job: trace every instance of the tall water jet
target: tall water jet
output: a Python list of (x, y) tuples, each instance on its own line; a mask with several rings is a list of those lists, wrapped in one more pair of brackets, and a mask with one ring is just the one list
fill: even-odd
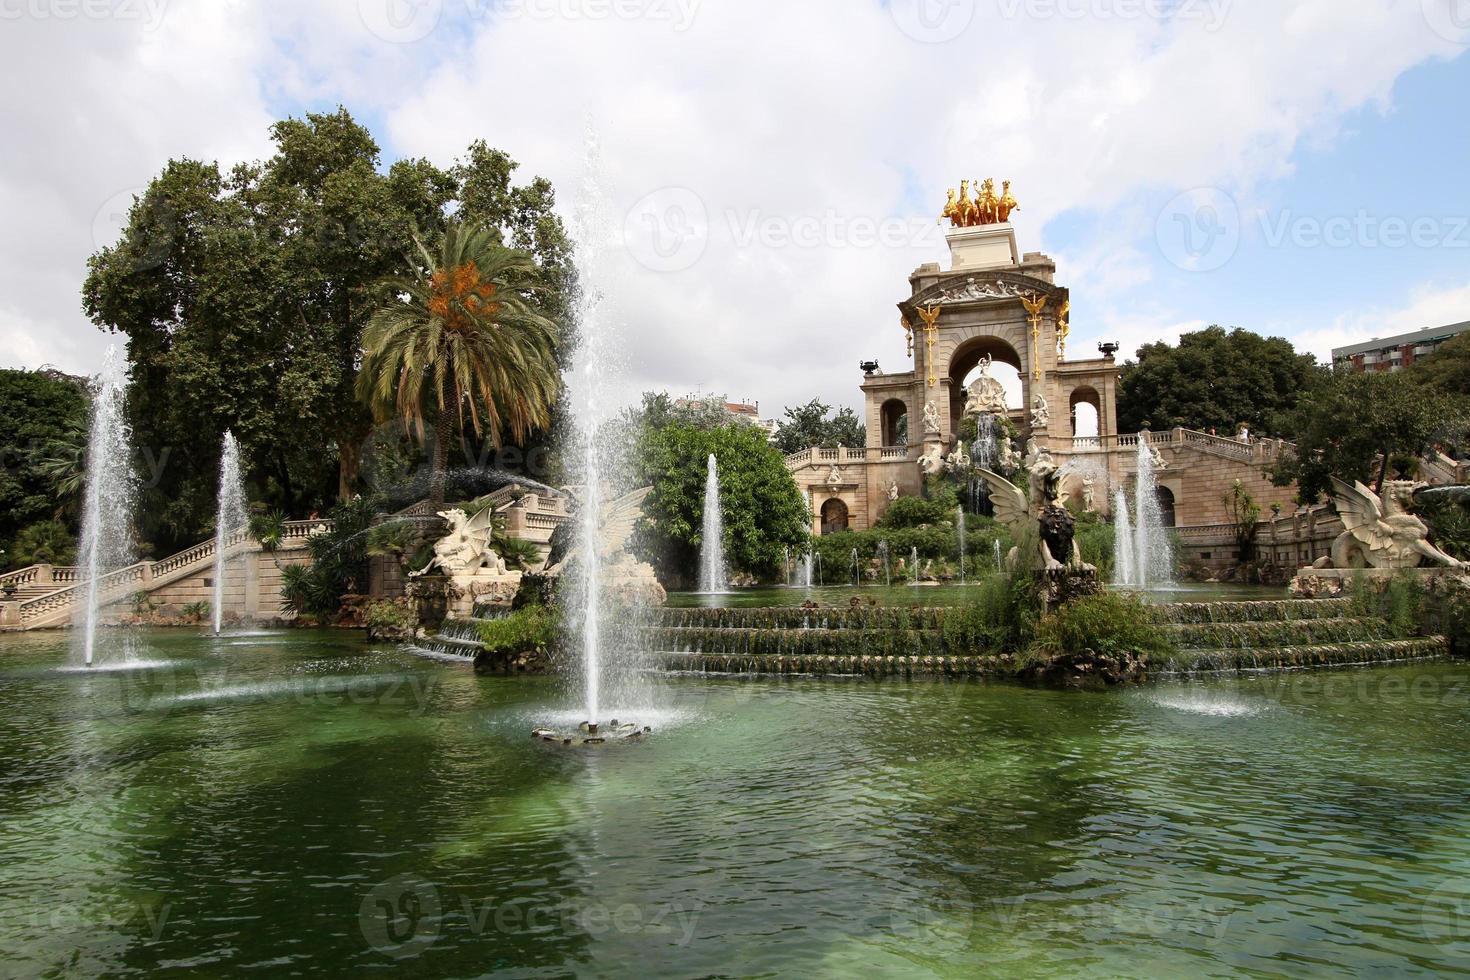
[(961, 585), (965, 583), (966, 579), (966, 520), (963, 506), (957, 508), (957, 522), (956, 527), (958, 543), (959, 569)]
[(1122, 487), (1118, 487), (1115, 492), (1113, 504), (1115, 565), (1114, 570), (1114, 585), (1121, 587), (1132, 587), (1136, 579), (1135, 565), (1136, 545), (1128, 510), (1128, 503), (1125, 491)]
[(855, 547), (851, 549), (850, 558), (852, 586), (858, 586), (861, 584), (860, 573), (860, 567), (858, 549)]
[(1115, 502), (1115, 581), (1118, 585), (1141, 590), (1168, 588), (1174, 576), (1172, 550), (1159, 503), (1154, 461), (1148, 435), (1145, 431), (1138, 436), (1136, 480), (1131, 524), (1128, 518), (1126, 501), (1120, 491)]
[(917, 547), (911, 547), (910, 560), (912, 568), (912, 584), (917, 586), (920, 581), (919, 557)]
[(131, 464), (131, 431), (125, 417), (125, 399), (129, 379), (124, 359), (114, 346), (108, 346), (93, 397), (86, 465), (81, 532), (79, 583), (82, 601), (76, 604), (74, 623), (79, 632), (72, 645), (80, 650), (85, 666), (92, 665), (97, 654), (97, 633), (103, 589), (102, 580), (108, 572), (133, 563), (133, 514), (135, 479)]
[(622, 712), (651, 709), (651, 696), (637, 660), (640, 649), (636, 617), (619, 608), (616, 616), (610, 607), (611, 556), (607, 552), (605, 534), (615, 497), (612, 482), (627, 471), (619, 459), (625, 447), (615, 431), (617, 380), (621, 367), (618, 323), (603, 306), (603, 286), (612, 273), (603, 267), (610, 237), (607, 207), (599, 183), (600, 163), (595, 139), (589, 135), (583, 180), (572, 224), (577, 277), (572, 310), (579, 342), (564, 380), (572, 432), (567, 442), (567, 462), (572, 484), (580, 488), (572, 560), (568, 561), (562, 595), (566, 621), (579, 668), (576, 679), (581, 702), (579, 712), (587, 725), (599, 725), (609, 708)]
[(223, 439), (219, 481), (216, 527), (213, 590), (213, 631), (216, 635), (221, 632), (223, 623), (224, 589), (227, 570), (227, 548), (234, 533), (244, 528), (247, 520), (243, 485), (240, 472), (238, 443), (232, 433), (226, 429)]
[(879, 543), (877, 551), (878, 557), (881, 561), (883, 567), (885, 579), (885, 587), (891, 587), (891, 573), (890, 552), (888, 542), (884, 540)]
[(700, 556), (700, 592), (715, 594), (727, 592), (728, 578), (723, 539), (723, 526), (717, 458), (712, 452), (707, 458), (707, 475), (705, 491)]

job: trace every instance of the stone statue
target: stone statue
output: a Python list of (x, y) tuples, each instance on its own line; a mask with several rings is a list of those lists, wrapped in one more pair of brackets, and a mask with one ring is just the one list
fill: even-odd
[[(601, 538), (596, 547), (605, 567), (602, 582), (604, 593), (620, 602), (628, 602), (661, 605), (666, 601), (667, 595), (652, 566), (635, 558), (629, 549), (638, 521), (643, 515), (643, 503), (654, 488), (646, 487), (631, 492), (605, 505), (602, 515)], [(580, 557), (581, 550), (579, 546), (572, 549), (561, 561), (546, 570), (547, 575), (558, 576)]]
[(436, 568), (442, 570), (454, 587), (450, 612), (456, 616), (468, 616), (477, 601), (509, 602), (514, 598), (522, 576), (522, 572), (509, 570), (504, 559), (491, 545), (495, 508), (487, 506), (471, 518), (462, 510), (456, 509), (438, 513), (450, 524), (448, 532), (435, 541), (433, 547), (434, 556), (424, 568), (409, 573), (409, 578), (420, 578)]
[(890, 483), (886, 491), (888, 500), (891, 502), (897, 500), (900, 492), (898, 484), (895, 481)]
[(952, 453), (946, 459), (947, 468), (952, 472), (960, 472), (967, 471), (971, 465), (971, 459), (963, 443), (961, 441)]
[(827, 485), (833, 487), (841, 485), (844, 481), (844, 476), (840, 468), (837, 464), (833, 464), (826, 479)]
[(1085, 475), (1082, 480), (1082, 497), (1083, 511), (1086, 513), (1092, 513), (1096, 511), (1095, 500), (1095, 479), (1090, 475)]
[(968, 399), (964, 410), (966, 415), (985, 414), (1004, 416), (1008, 411), (1004, 386), (990, 374), (993, 359), (987, 354), (979, 361), (980, 374), (968, 389)]
[(1017, 468), (1021, 461), (1016, 452), (1009, 434), (1002, 436), (998, 456), (998, 464), (1003, 472), (1009, 474)]
[(1168, 468), (1168, 464), (1166, 460), (1159, 449), (1150, 442), (1147, 447), (1152, 465), (1155, 471), (1161, 471)]
[(939, 435), (941, 431), (941, 424), (938, 411), (933, 401), (929, 401), (925, 405), (923, 412), (923, 427), (926, 435)]
[(1050, 416), (1048, 403), (1044, 396), (1039, 393), (1034, 397), (1031, 415), (1031, 423), (1034, 428), (1041, 428), (1049, 426)]
[(1421, 485), (1410, 481), (1385, 481), (1381, 495), (1375, 496), (1369, 488), (1356, 481), (1352, 484), (1332, 478), (1334, 503), (1345, 528), (1333, 544), (1330, 558), (1319, 559), (1315, 567), (1344, 569), (1361, 567), (1399, 569), (1417, 567), (1426, 559), (1433, 563), (1453, 568), (1470, 568), (1470, 563), (1458, 561), (1428, 542), (1428, 527), (1421, 519), (1407, 511), (1414, 491)]
[(1083, 563), (1075, 539), (1075, 521), (1062, 505), (1056, 464), (1043, 452), (1030, 466), (1030, 497), (1004, 477), (984, 469), (979, 471), (989, 488), (996, 518), (1008, 527), (1014, 539), (1023, 540), (1034, 529), (1039, 531), (1038, 548), (1034, 556), (1020, 554), (1019, 547), (1012, 549), (1009, 561), (1012, 569), (1018, 571), (1038, 568), (1050, 572), (1063, 569), (1071, 569), (1091, 573), (1096, 571)]
[(941, 444), (937, 442), (927, 444), (925, 450), (918, 463), (922, 473), (926, 476), (931, 476), (944, 472), (945, 464), (943, 457)]

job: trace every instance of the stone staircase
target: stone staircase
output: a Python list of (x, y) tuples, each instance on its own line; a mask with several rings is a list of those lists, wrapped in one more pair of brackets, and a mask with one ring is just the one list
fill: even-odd
[[(0, 628), (25, 630), (63, 626), (71, 623), (78, 603), (85, 594), (84, 572), (77, 566), (32, 565), (0, 576), (0, 589), (15, 585), (14, 596), (3, 601), (4, 615), (0, 620)], [(212, 538), (161, 560), (141, 562), (107, 573), (98, 580), (99, 603), (103, 606), (124, 602), (139, 592), (151, 593), (188, 577), (212, 570), (215, 562), (215, 542)], [(284, 527), (280, 548), (298, 546), (319, 529), (330, 526), (330, 521), (288, 521)], [(260, 547), (245, 530), (234, 532), (225, 542), (227, 556)]]

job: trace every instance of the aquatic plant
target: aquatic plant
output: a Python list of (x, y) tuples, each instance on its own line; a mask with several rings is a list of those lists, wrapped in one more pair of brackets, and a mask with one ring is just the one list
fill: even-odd
[(1160, 656), (1166, 655), (1174, 648), (1168, 636), (1158, 625), (1141, 599), (1132, 593), (1102, 592), (1061, 605), (1037, 625), (1031, 653), (1049, 656), (1074, 656), (1090, 651), (1101, 656), (1117, 656), (1126, 654)]
[(1035, 633), (1040, 613), (1040, 603), (1038, 593), (1029, 575), (991, 574), (977, 584), (973, 599), (966, 605), (949, 610), (944, 618), (943, 633), (947, 650), (954, 654), (972, 654), (982, 652), (1017, 652), (1027, 649)]

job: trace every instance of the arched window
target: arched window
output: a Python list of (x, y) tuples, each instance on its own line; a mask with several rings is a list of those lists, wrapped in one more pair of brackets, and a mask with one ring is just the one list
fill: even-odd
[(821, 519), (821, 530), (822, 536), (848, 530), (848, 507), (840, 498), (831, 498), (822, 505), (820, 513)]
[(881, 406), (881, 423), (882, 445), (886, 447), (904, 446), (908, 444), (908, 406), (902, 399), (890, 399)]
[(1079, 387), (1072, 392), (1069, 398), (1072, 434), (1075, 439), (1094, 439), (1100, 435), (1100, 398), (1096, 390), (1090, 387)]
[(1158, 486), (1156, 494), (1162, 522), (1165, 527), (1176, 527), (1176, 501), (1172, 490), (1165, 486)]

